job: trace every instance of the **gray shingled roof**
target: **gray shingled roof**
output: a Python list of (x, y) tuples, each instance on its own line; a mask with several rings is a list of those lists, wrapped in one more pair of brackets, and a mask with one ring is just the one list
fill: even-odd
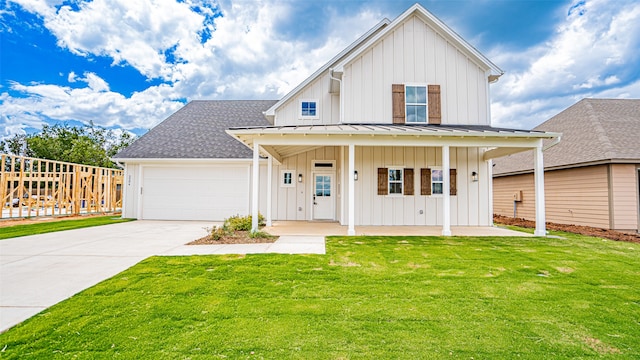
[[(560, 143), (544, 152), (544, 162), (545, 168), (558, 168), (597, 163), (640, 162), (640, 99), (583, 99), (537, 127), (533, 130), (549, 131), (562, 133), (562, 138)], [(533, 155), (532, 151), (528, 151), (493, 160), (495, 164), (494, 171), (495, 175), (525, 172), (533, 170)]]
[(243, 144), (224, 132), (226, 128), (240, 126), (263, 126), (270, 125), (262, 113), (278, 102), (273, 100), (221, 101), (192, 101), (160, 123), (129, 146), (114, 156), (115, 159), (149, 158), (252, 158), (252, 151)]

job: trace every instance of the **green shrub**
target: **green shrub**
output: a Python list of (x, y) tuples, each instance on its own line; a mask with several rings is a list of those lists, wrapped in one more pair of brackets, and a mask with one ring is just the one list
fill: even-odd
[[(226, 231), (250, 231), (252, 224), (252, 216), (249, 215), (242, 217), (240, 215), (236, 215), (225, 219), (223, 227)], [(259, 214), (258, 217), (258, 223), (259, 227), (265, 225), (265, 220), (263, 215)]]
[(211, 238), (215, 241), (217, 241), (219, 240), (227, 234), (224, 228), (219, 226), (213, 226), (213, 228), (211, 228), (210, 234)]

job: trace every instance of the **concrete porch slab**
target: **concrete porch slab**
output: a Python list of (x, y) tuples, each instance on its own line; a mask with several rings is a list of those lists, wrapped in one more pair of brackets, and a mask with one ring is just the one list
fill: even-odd
[[(337, 222), (311, 221), (274, 221), (270, 227), (265, 227), (263, 230), (271, 234), (280, 236), (289, 235), (328, 236), (334, 235), (343, 236), (347, 236), (347, 226), (341, 225)], [(442, 230), (442, 226), (355, 226), (356, 235), (393, 236), (441, 236)], [(472, 236), (529, 237), (534, 235), (526, 233), (497, 227), (453, 226), (452, 231), (453, 236)]]

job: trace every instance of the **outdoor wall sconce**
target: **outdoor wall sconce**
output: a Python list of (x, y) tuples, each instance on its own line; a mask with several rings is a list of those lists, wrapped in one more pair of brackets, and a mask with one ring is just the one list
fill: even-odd
[(478, 173), (475, 171), (473, 171), (471, 175), (472, 181), (473, 182), (478, 182)]
[(354, 172), (354, 180), (357, 181), (358, 181), (358, 172), (356, 169)]
[(298, 182), (301, 183), (302, 183), (303, 176), (301, 175), (303, 174), (298, 174)]

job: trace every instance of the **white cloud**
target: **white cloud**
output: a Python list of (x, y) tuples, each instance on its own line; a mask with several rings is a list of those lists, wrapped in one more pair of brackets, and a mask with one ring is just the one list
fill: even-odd
[[(531, 128), (548, 119), (581, 98), (599, 96), (609, 93), (608, 89), (613, 86), (622, 86), (630, 80), (629, 64), (637, 64), (640, 42), (640, 3), (632, 1), (618, 2), (613, 7), (611, 2), (603, 0), (594, 0), (573, 4), (578, 6), (568, 6), (566, 16), (563, 22), (557, 25), (555, 34), (550, 40), (525, 51), (519, 50), (493, 49), (491, 58), (505, 69), (517, 69), (513, 72), (507, 72), (497, 84), (493, 85), (493, 94), (492, 113), (495, 126), (511, 126), (521, 128)], [(640, 97), (640, 93), (634, 93), (630, 96)]]
[[(307, 40), (293, 40), (277, 32), (281, 20), (290, 18), (295, 11), (296, 3), (277, 1), (239, 1), (218, 3), (207, 0), (191, 0), (180, 2), (153, 0), (97, 0), (77, 3), (76, 9), (66, 4), (56, 11), (57, 1), (16, 0), (25, 9), (42, 17), (46, 28), (57, 38), (58, 45), (80, 56), (106, 56), (112, 58), (114, 65), (130, 65), (149, 79), (160, 79), (164, 83), (126, 97), (110, 90), (109, 84), (95, 73), (71, 71), (66, 79), (74, 88), (52, 84), (27, 84), (13, 83), (11, 95), (5, 92), (2, 108), (7, 115), (5, 122), (14, 129), (21, 120), (25, 126), (35, 126), (34, 119), (94, 121), (97, 125), (148, 128), (161, 121), (181, 105), (175, 99), (276, 99), (284, 95), (352, 41), (380, 20), (381, 15), (371, 11), (349, 14), (334, 11), (328, 19), (330, 33), (311, 35), (321, 40), (312, 47)], [(218, 7), (224, 14), (212, 23), (211, 17)], [(208, 31), (212, 36), (204, 42), (200, 34)], [(87, 83), (86, 87), (76, 87), (79, 82)]]
[(71, 120), (81, 121), (85, 123), (92, 121), (98, 125), (107, 127), (120, 126), (128, 129), (139, 128), (150, 128), (156, 124), (159, 119), (163, 119), (180, 108), (183, 104), (174, 100), (171, 88), (167, 85), (152, 86), (142, 92), (134, 93), (129, 99), (118, 93), (109, 91), (108, 83), (94, 74), (87, 73), (85, 78), (77, 80), (87, 82), (87, 87), (75, 88), (46, 84), (32, 84), (26, 85), (15, 83), (11, 85), (11, 90), (26, 95), (22, 97), (14, 97), (6, 93), (1, 93), (4, 126), (12, 131), (7, 134), (21, 132), (28, 127), (40, 127), (44, 118), (54, 119), (62, 121)]

